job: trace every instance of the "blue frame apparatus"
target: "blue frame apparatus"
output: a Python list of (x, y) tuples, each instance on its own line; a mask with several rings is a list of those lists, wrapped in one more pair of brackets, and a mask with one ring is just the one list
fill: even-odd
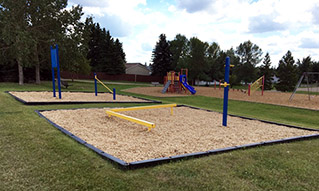
[(59, 99), (63, 98), (62, 97), (61, 92), (61, 83), (60, 74), (59, 59), (58, 48), (58, 44), (57, 46), (56, 44), (54, 49), (51, 45), (50, 47), (51, 53), (51, 59), (52, 73), (52, 77), (53, 93), (53, 97), (56, 97), (55, 82), (55, 76), (54, 69), (57, 68), (57, 77), (58, 83)]

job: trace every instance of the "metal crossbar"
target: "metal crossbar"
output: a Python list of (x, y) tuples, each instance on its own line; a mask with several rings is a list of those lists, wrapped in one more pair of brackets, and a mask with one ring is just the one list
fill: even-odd
[(95, 76), (95, 79), (106, 88), (109, 92), (113, 93), (113, 91), (109, 88), (101, 81)]
[(115, 117), (121, 118), (126, 120), (131, 121), (135, 123), (140, 124), (144, 126), (148, 127), (148, 131), (152, 130), (151, 129), (151, 128), (155, 128), (155, 124), (147, 121), (136, 118), (122, 114), (112, 111), (108, 110), (110, 111), (106, 111), (106, 112), (109, 116), (113, 115), (111, 116), (117, 116)]
[(155, 128), (155, 124), (154, 123), (143, 120), (133, 117), (118, 113), (116, 112), (124, 111), (141, 110), (148, 109), (165, 108), (170, 107), (171, 109), (171, 115), (173, 115), (173, 107), (175, 107), (178, 105), (176, 104), (163, 104), (165, 105), (161, 105), (143, 106), (137, 107), (119, 108), (113, 109), (106, 111), (106, 114), (109, 116), (113, 116), (121, 118), (135, 123), (140, 124), (147, 127), (149, 132), (152, 128)]

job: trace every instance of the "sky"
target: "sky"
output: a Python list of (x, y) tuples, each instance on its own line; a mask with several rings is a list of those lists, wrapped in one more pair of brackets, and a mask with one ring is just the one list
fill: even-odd
[(242, 43), (249, 40), (260, 47), (263, 52), (263, 56), (268, 52), (270, 55), (273, 66), (277, 66), (280, 59), (290, 50), (295, 60), (311, 56), (313, 60), (319, 61), (319, 0), (304, 0), (300, 1), (296, 0), (101, 0), (97, 1), (81, 0), (69, 0), (69, 7), (79, 4), (83, 7), (84, 17), (89, 16), (94, 16), (94, 22), (98, 22), (102, 28), (103, 27), (110, 31), (111, 35), (122, 42), (127, 62), (151, 63), (152, 55), (152, 51), (159, 39), (159, 35), (164, 33), (168, 40), (173, 40), (178, 33), (184, 35), (189, 39), (192, 37), (197, 37), (202, 41), (210, 43), (217, 42), (220, 46), (222, 50), (235, 49)]

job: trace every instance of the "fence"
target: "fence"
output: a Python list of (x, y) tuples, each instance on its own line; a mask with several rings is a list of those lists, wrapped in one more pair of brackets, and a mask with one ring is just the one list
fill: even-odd
[[(142, 82), (156, 82), (163, 83), (163, 77), (157, 76), (149, 76), (139, 75), (129, 74), (113, 75), (109, 75), (102, 72), (96, 72), (97, 75), (100, 80), (120, 81)], [(66, 71), (62, 71), (61, 74), (62, 78), (71, 79), (86, 79), (93, 80), (94, 78), (94, 74), (93, 72), (88, 75), (76, 74)]]

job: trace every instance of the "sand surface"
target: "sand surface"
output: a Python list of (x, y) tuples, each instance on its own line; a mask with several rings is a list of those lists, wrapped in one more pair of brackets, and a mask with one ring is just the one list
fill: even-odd
[(53, 97), (53, 92), (8, 92), (15, 96), (27, 102), (70, 102), (74, 101), (83, 102), (104, 102), (102, 101), (109, 102), (149, 102), (149, 101), (132, 97), (130, 96), (116, 95), (116, 100), (113, 100), (113, 94), (107, 93), (98, 93), (98, 96), (95, 96), (95, 93), (73, 92), (62, 92), (62, 99), (58, 99), (58, 92), (56, 95), (57, 97)]
[[(236, 100), (264, 103), (271, 104), (302, 108), (312, 109), (319, 110), (319, 96), (311, 95), (309, 101), (309, 96), (306, 94), (295, 94), (292, 100), (289, 103), (289, 98), (291, 95), (291, 93), (273, 92), (269, 91), (265, 91), (262, 97), (260, 91), (254, 92), (250, 97), (245, 93), (241, 91), (237, 91), (229, 90), (229, 99)], [(164, 94), (161, 93), (163, 87), (145, 87), (141, 88), (131, 88), (124, 91), (135, 93), (154, 96), (161, 97), (184, 96), (191, 96), (189, 93), (187, 94), (168, 93)], [(196, 92), (197, 91), (196, 95), (199, 95), (219, 98), (223, 98), (224, 92), (222, 87), (220, 91), (219, 88), (207, 87), (195, 87)]]
[(221, 126), (222, 120), (222, 115), (218, 113), (184, 107), (176, 107), (172, 116), (170, 113), (170, 108), (165, 108), (145, 110), (127, 111), (121, 113), (151, 122), (155, 123), (156, 127), (149, 132), (147, 131), (147, 127), (115, 117), (107, 117), (105, 111), (109, 108), (101, 109), (87, 109), (65, 110), (45, 111), (41, 113), (49, 119), (95, 147), (124, 161), (129, 162), (172, 156), (234, 146), (246, 144), (312, 134), (318, 134), (318, 132), (313, 132), (264, 123), (256, 120), (247, 120), (236, 117), (228, 117), (228, 127)]

